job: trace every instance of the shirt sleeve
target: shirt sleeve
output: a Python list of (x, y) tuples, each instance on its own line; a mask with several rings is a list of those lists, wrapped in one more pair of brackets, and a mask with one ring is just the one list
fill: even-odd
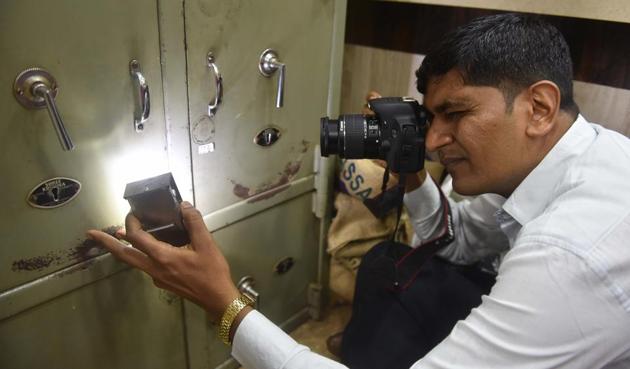
[[(484, 194), (471, 199), (465, 199), (459, 202), (448, 199), (452, 217), (455, 240), (438, 254), (457, 264), (471, 264), (487, 257), (495, 255), (507, 250), (509, 246), (508, 240), (496, 221), (494, 215), (501, 207), (505, 200), (500, 196), (492, 194)], [(443, 230), (442, 220), (445, 209), (441, 202), (440, 189), (432, 180), (426, 180), (419, 188), (405, 195), (404, 201), (410, 217), (416, 236), (420, 242), (434, 238)]]
[(630, 323), (629, 316), (603, 284), (599, 276), (581, 258), (570, 252), (547, 244), (518, 245), (506, 255), (501, 266), (498, 279), (490, 294), (482, 298), (482, 304), (463, 321), (458, 322), (449, 336), (422, 359), (413, 365), (413, 369), (513, 368), (518, 369), (554, 368), (581, 369), (598, 368), (619, 358), (629, 347), (627, 329)]
[(257, 311), (253, 310), (245, 316), (238, 327), (233, 340), (232, 355), (242, 366), (248, 369), (333, 369), (348, 368), (339, 363), (310, 351), (308, 347), (299, 344), (288, 335)]

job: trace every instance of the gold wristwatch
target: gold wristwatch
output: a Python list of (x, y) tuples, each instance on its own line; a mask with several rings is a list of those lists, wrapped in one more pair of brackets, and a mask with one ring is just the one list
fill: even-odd
[(222, 316), (220, 321), (218, 333), (220, 339), (227, 345), (231, 345), (229, 337), (230, 330), (235, 318), (239, 314), (241, 310), (247, 306), (254, 306), (254, 301), (249, 295), (243, 294), (235, 299), (230, 303), (225, 311)]

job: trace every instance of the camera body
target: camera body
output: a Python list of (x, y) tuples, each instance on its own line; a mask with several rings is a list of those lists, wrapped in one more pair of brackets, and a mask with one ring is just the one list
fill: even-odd
[(429, 112), (414, 99), (405, 97), (386, 97), (369, 100), (368, 105), (375, 115), (366, 115), (352, 114), (340, 115), (338, 121), (327, 117), (321, 118), (320, 144), (322, 157), (336, 154), (343, 158), (352, 159), (359, 159), (368, 158), (385, 160), (390, 170), (397, 173), (415, 173), (424, 168), (425, 144), (425, 139), (429, 119)]

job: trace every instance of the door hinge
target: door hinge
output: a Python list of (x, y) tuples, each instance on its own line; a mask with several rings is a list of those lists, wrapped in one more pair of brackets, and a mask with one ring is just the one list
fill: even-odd
[(312, 320), (321, 320), (322, 316), (323, 304), (323, 289), (321, 284), (313, 282), (309, 284), (307, 294), (308, 313)]
[(323, 220), (330, 200), (329, 197), (330, 192), (329, 179), (329, 166), (334, 162), (334, 158), (322, 157), (320, 154), (320, 146), (316, 145), (314, 152), (314, 186), (315, 192), (313, 193), (312, 206), (312, 210), (316, 217)]

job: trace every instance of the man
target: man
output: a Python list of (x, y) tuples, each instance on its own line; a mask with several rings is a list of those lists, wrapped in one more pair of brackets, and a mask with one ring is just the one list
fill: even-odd
[[(630, 139), (585, 121), (572, 99), (572, 69), (567, 44), (556, 29), (536, 18), (507, 14), (478, 19), (448, 35), (425, 59), (417, 74), (419, 90), (425, 94), (424, 104), (434, 116), (426, 140), (427, 150), (435, 151), (452, 176), (454, 189), (463, 194), (497, 193), (507, 199), (496, 216), (498, 227), (489, 224), (486, 212), (464, 207), (451, 209), (459, 241), (442, 252), (452, 260), (465, 263), (496, 251), (491, 247), (472, 249), (487, 231), (501, 230), (509, 239), (510, 249), (505, 255), (492, 291), (438, 346), (411, 367), (420, 368), (630, 368), (630, 192), (626, 181), (630, 176)], [(169, 289), (198, 303), (216, 320), (239, 294), (230, 279), (229, 268), (204, 226), (200, 214), (185, 202), (181, 209), (192, 240), (192, 249), (177, 249), (156, 241), (141, 230), (136, 219), (128, 216), (126, 238), (135, 248), (127, 247), (102, 232), (92, 231), (88, 233), (119, 258), (151, 274), (157, 286)], [(300, 346), (257, 312), (246, 306), (230, 326), (233, 343), (233, 356), (248, 368), (341, 368), (339, 364), (320, 357)], [(436, 186), (421, 174), (409, 182), (406, 203), (421, 239), (435, 232), (444, 209)]]

